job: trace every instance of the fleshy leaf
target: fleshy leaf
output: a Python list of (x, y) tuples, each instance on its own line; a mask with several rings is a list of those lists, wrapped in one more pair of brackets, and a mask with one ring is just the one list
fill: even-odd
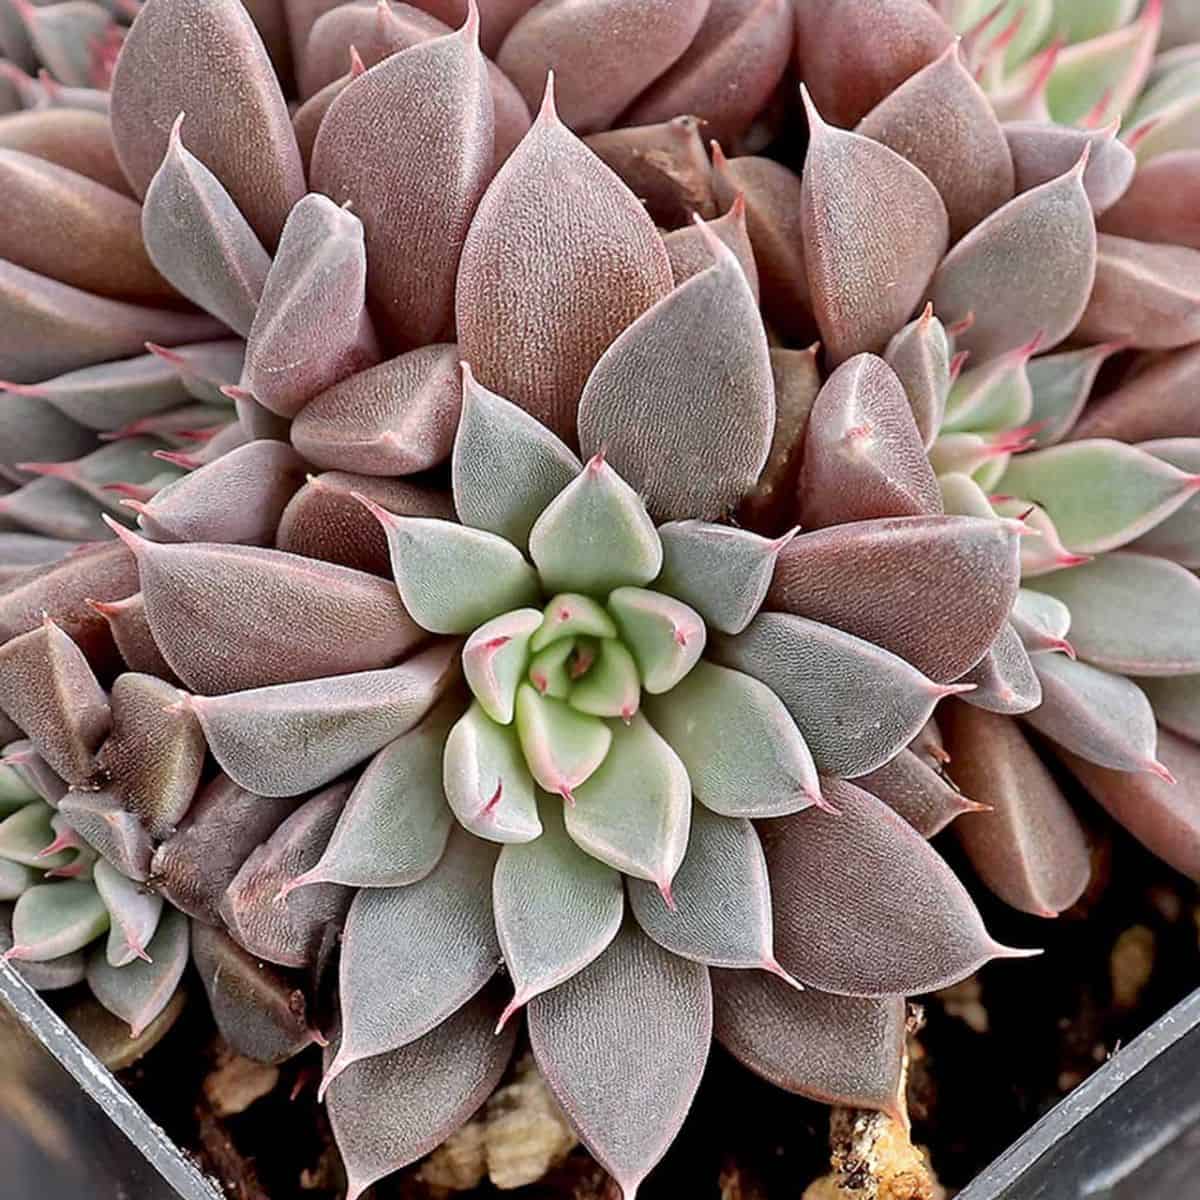
[(537, 104), (549, 70), (559, 71), (558, 98), (565, 123), (582, 134), (610, 127), (632, 102), (683, 55), (699, 31), (709, 6), (707, 0), (586, 0), (582, 3), (553, 2), (536, 5), (515, 23), (498, 51), (497, 65), (517, 86), (531, 109)]
[(705, 219), (716, 217), (718, 208), (713, 192), (712, 171), (700, 132), (700, 122), (692, 115), (681, 115), (659, 124), (616, 128), (587, 136), (585, 143), (626, 185), (642, 203), (654, 222), (668, 230), (688, 224), (695, 212)]
[(599, 603), (587, 596), (577, 593), (562, 593), (553, 597), (545, 607), (542, 623), (530, 640), (530, 650), (538, 652), (561, 638), (571, 638), (582, 635), (597, 638), (616, 638), (617, 630), (612, 619)]
[(123, 805), (140, 819), (153, 838), (162, 839), (171, 833), (190, 805), (201, 776), (205, 755), (204, 737), (194, 714), (183, 702), (184, 696), (175, 687), (150, 675), (124, 673), (113, 684), (110, 700), (114, 728), (97, 755), (97, 763), (113, 790), (120, 795)]
[(1015, 121), (1005, 125), (1004, 130), (1013, 161), (1016, 193), (1022, 193), (1044, 184), (1067, 171), (1078, 162), (1086, 144), (1090, 149), (1089, 159), (1083, 175), (1083, 185), (1095, 214), (1099, 215), (1114, 205), (1129, 187), (1136, 168), (1135, 156), (1124, 143), (1116, 138), (1116, 123), (1097, 129), (1081, 129), (1047, 122)]
[(639, 588), (619, 587), (609, 595), (608, 606), (624, 641), (637, 662), (643, 689), (652, 696), (668, 692), (686, 677), (699, 660), (706, 644), (707, 634), (702, 617), (687, 605), (663, 593)]
[(140, 219), (145, 245), (156, 267), (183, 295), (217, 317), (244, 338), (249, 333), (271, 262), (267, 252), (217, 177), (184, 147), (180, 135), (183, 113), (174, 121), (166, 154), (147, 188)]
[[(171, 126), (180, 112), (186, 112), (192, 152), (215, 174), (268, 249), (274, 248), (290, 208), (304, 193), (303, 171), (280, 85), (250, 17), (239, 0), (148, 0), (125, 40), (113, 77), (111, 112), (114, 142), (120, 163), (138, 195), (144, 195), (167, 150)], [(229, 113), (238, 112), (238, 138), (229, 138)]]
[(1055, 781), (1014, 721), (956, 703), (941, 716), (955, 782), (992, 811), (967, 815), (955, 824), (955, 831), (975, 870), (996, 895), (1021, 911), (1053, 918), (1079, 900), (1090, 879), (1091, 862), (1087, 835)]
[(999, 431), (1024, 428), (1030, 421), (1033, 405), (1032, 390), (1026, 367), (1036, 350), (1041, 337), (1036, 337), (1031, 343), (992, 359), (978, 368), (964, 371), (954, 383), (948, 395), (942, 433)]
[(784, 0), (716, 0), (708, 5), (704, 21), (681, 57), (640, 95), (631, 109), (620, 117), (623, 124), (638, 125), (667, 120), (681, 113), (692, 114), (704, 123), (707, 135), (727, 145), (735, 145), (767, 103), (788, 66), (791, 55), (794, 21), (791, 5)]
[(551, 799), (540, 806), (542, 835), (529, 843), (505, 845), (494, 871), (492, 886), (496, 928), (505, 965), (513, 983), (514, 995), (501, 1018), (501, 1026), (533, 997), (558, 986), (587, 966), (607, 947), (620, 929), (624, 907), (621, 875), (578, 847), (566, 833), (561, 805)]
[(745, 199), (740, 194), (734, 198), (727, 212), (705, 223), (693, 222), (663, 235), (664, 245), (667, 250), (676, 287), (712, 266), (715, 260), (710, 244), (709, 233), (714, 234), (735, 256), (756, 303), (760, 300), (757, 268), (747, 228)]
[(877, 105), (857, 126), (856, 132), (888, 146), (924, 173), (939, 191), (948, 212), (950, 240), (954, 242), (1014, 195), (1013, 164), (1005, 138), (987, 97), (966, 67), (957, 41), (948, 46), (941, 56), (905, 81)]
[(768, 686), (787, 708), (808, 746), (819, 771), (848, 778), (871, 772), (889, 760), (915, 736), (941, 698), (966, 689), (960, 685), (938, 685), (893, 653), (835, 628), (784, 613), (761, 613), (740, 636), (716, 638), (713, 653), (718, 663), (746, 673)]
[(310, 193), (297, 203), (288, 216), (248, 337), (241, 385), (268, 411), (292, 419), (309, 400), (342, 380), (377, 363), (380, 357), (373, 328), (365, 308), (366, 264), (363, 228), (357, 216), (320, 194)]
[(354, 897), (344, 931), (339, 977), (343, 1031), (337, 1054), (327, 1067), (323, 1088), (353, 1062), (408, 1045), (440, 1024), (480, 990), (494, 974), (501, 960), (493, 922), (490, 881), (499, 848), (462, 830), (454, 830), (439, 865), (425, 878), (406, 887), (362, 889)]
[(424, 639), (423, 630), (409, 617), (394, 588), (385, 581), (344, 567), (319, 563), (272, 549), (202, 543), (176, 545), (146, 541), (121, 531), (138, 559), (148, 622), (165, 659), (188, 686), (207, 695), (371, 669), (393, 662)]
[(932, 305), (927, 305), (921, 316), (893, 335), (882, 356), (898, 377), (906, 393), (925, 448), (931, 447), (940, 429), (951, 384), (951, 359), (949, 341), (945, 328), (934, 315)]
[(330, 1086), (327, 1099), (330, 1122), (349, 1177), (348, 1200), (357, 1200), (373, 1182), (422, 1157), (459, 1129), (496, 1088), (511, 1056), (515, 1040), (515, 1025), (497, 1036), (493, 1035), (499, 999), (486, 993), (471, 1000), (422, 1037), (398, 1049), (351, 1064)]
[(272, 545), (285, 507), (305, 480), (305, 461), (285, 442), (261, 439), (242, 444), (158, 490), (149, 502), (137, 508), (139, 525), (153, 540), (177, 542), (212, 542), (266, 546)]
[(583, 850), (625, 874), (653, 882), (667, 898), (670, 894), (671, 881), (684, 857), (690, 825), (692, 801), (690, 783), (683, 763), (641, 713), (634, 715), (629, 725), (615, 724), (612, 728), (612, 745), (602, 765), (575, 794), (576, 803), (564, 810), (567, 833)]
[(1039, 655), (1033, 662), (1043, 687), (1043, 704), (1024, 719), (1037, 731), (1069, 751), (1089, 761), (1116, 770), (1133, 772), (1146, 771), (1162, 776), (1165, 769), (1156, 760), (1156, 729), (1153, 711), (1144, 693), (1128, 679), (1059, 655)]
[(193, 697), (191, 702), (201, 720), (210, 749), (220, 765), (236, 781), (261, 795), (296, 795), (324, 785), (416, 724), (457, 679), (457, 649), (453, 642), (441, 642), (394, 668), (339, 676), (321, 681), (285, 684), (215, 697)]
[(0, 267), (0, 347), (6, 379), (20, 383), (29, 383), (112, 359), (139, 354), (147, 341), (171, 344), (194, 342), (221, 336), (222, 327), (209, 316), (161, 309), (96, 295), (27, 270), (17, 264), (5, 262)]
[(75, 108), (41, 106), (36, 108), (6, 113), (0, 128), (0, 146), (18, 150), (84, 175), (116, 191), (133, 195), (113, 151), (110, 125), (106, 114)]
[(1120, 342), (1139, 349), (1170, 349), (1188, 345), (1200, 340), (1200, 249), (1161, 245), (1101, 233), (1098, 238), (1095, 286), (1075, 333), (1078, 338), (1090, 342)]
[(120, 600), (109, 602), (91, 600), (90, 606), (107, 621), (113, 639), (126, 666), (134, 671), (155, 676), (166, 682), (177, 683), (177, 677), (166, 662), (153, 638), (145, 613), (144, 598), (139, 591)]
[(40, 803), (28, 803), (7, 816), (0, 823), (0, 858), (26, 866), (48, 869), (65, 865), (72, 859), (69, 850), (59, 850), (45, 857), (45, 850), (54, 843), (55, 835), (51, 823), (54, 814), (51, 808)]
[(693, 812), (687, 853), (673, 883), (671, 908), (653, 884), (632, 878), (628, 883), (631, 909), (642, 929), (663, 948), (688, 960), (730, 968), (758, 968), (781, 974), (774, 956), (770, 890), (763, 850), (753, 826), (748, 819), (721, 816), (700, 805)]
[(409, 352), (345, 379), (307, 404), (293, 424), (290, 435), (296, 449), (317, 466), (380, 475), (407, 475), (434, 467), (449, 456), (461, 408), (456, 346), (433, 345)]
[[(13, 901), (37, 882), (39, 875), (33, 868), (4, 858), (0, 858), (0, 901)], [(0, 954), (9, 947), (4, 946), (0, 950)]]
[(1193, 394), (1200, 380), (1200, 345), (1162, 355), (1146, 363), (1143, 369), (1112, 392), (1090, 404), (1070, 435), (1073, 440), (1107, 438), (1134, 443), (1155, 439), (1200, 435), (1200, 407), (1194, 414), (1185, 400)]
[[(1200, 567), (1200, 498), (1195, 497), (1175, 513), (1131, 544), (1129, 549), (1161, 556), (1188, 567)], [(1190, 438), (1156, 440), (1144, 443), (1140, 448), (1177, 467), (1190, 473), (1200, 473), (1200, 439)]]
[(111, 728), (111, 714), (107, 700), (83, 652), (64, 631), (47, 616), (40, 627), (7, 642), (0, 651), (0, 707), (22, 728), (46, 763), (71, 784), (88, 780), (94, 769), (94, 754)]
[(266, 841), (300, 804), (300, 799), (264, 797), (244, 790), (220, 773), (201, 791), (176, 831), (155, 850), (149, 872), (157, 889), (177, 908), (207, 924), (221, 926), (220, 904), (226, 890), (252, 851)]
[(948, 243), (948, 220), (942, 199), (930, 179), (894, 151), (866, 137), (827, 125), (804, 90), (811, 138), (802, 181), (802, 229), (814, 311), (830, 361), (839, 365), (859, 352), (882, 352), (889, 338), (907, 321), (928, 290)]
[(120, 800), (112, 791), (69, 791), (59, 802), (60, 812), (91, 846), (128, 878), (143, 881), (149, 879), (152, 848), (151, 837), (137, 816), (125, 810)]
[(451, 462), (455, 507), (462, 523), (500, 536), (521, 550), (527, 550), (530, 531), (541, 512), (582, 470), (578, 459), (558, 438), (527, 413), (481, 385), (464, 362), (461, 415), (455, 437)]
[(707, 624), (724, 633), (740, 633), (758, 611), (770, 585), (778, 556), (792, 535), (770, 540), (736, 527), (688, 520), (664, 524), (657, 529), (663, 549), (663, 567), (655, 582), (655, 589), (675, 597), (696, 610)]
[(178, 297), (154, 268), (142, 242), (137, 203), (125, 195), (69, 170), (19, 151), (0, 148), (0, 185), (12, 207), (0, 237), (0, 256), (19, 266), (90, 293), (149, 304), (169, 304)]
[[(545, 790), (572, 802), (577, 788), (592, 776), (604, 761), (614, 740), (610, 727), (601, 719), (573, 710), (562, 701), (540, 693), (530, 683), (522, 683), (518, 688), (516, 698), (516, 728), (521, 751), (534, 781)], [(532, 809), (533, 796), (520, 794), (520, 808)], [(509, 734), (499, 726), (494, 726), (497, 735), (503, 735), (507, 751)], [(485, 803), (490, 794), (481, 788), (479, 800)], [(508, 770), (513, 769), (506, 756), (501, 761)]]
[(796, 66), (828, 120), (845, 127), (854, 124), (909, 77), (935, 59), (953, 40), (953, 33), (931, 5), (920, 0), (810, 0), (797, 7)]
[(1017, 715), (1030, 711), (1038, 706), (1042, 699), (1041, 687), (1029, 655), (1018, 633), (1010, 623), (1005, 625), (985, 657), (963, 677), (963, 682), (974, 684), (974, 689), (963, 697), (967, 703), (994, 713)]
[(941, 512), (941, 497), (910, 402), (899, 378), (884, 360), (872, 354), (858, 354), (837, 368), (818, 394), (810, 416), (799, 479), (799, 516), (804, 525), (820, 527), (881, 517), (935, 515)]
[(1174, 782), (1157, 775), (1107, 769), (1058, 749), (1059, 756), (1092, 796), (1119, 822), (1154, 854), (1193, 880), (1200, 878), (1200, 824), (1197, 820), (1195, 800), (1200, 782), (1200, 757), (1193, 743), (1164, 730), (1159, 734), (1159, 751), (1162, 763)]
[(1075, 652), (1066, 639), (1071, 623), (1071, 612), (1061, 601), (1045, 592), (1022, 588), (1018, 593), (1010, 619), (1011, 623), (1021, 637), (1026, 649), (1031, 653), (1063, 651), (1073, 658)]
[(170, 1002), (187, 966), (189, 954), (189, 930), (187, 916), (176, 910), (168, 908), (147, 948), (148, 959), (117, 967), (105, 959), (103, 948), (97, 947), (89, 958), (86, 977), (89, 987), (106, 1009), (129, 1024), (132, 1037), (137, 1038)]
[[(458, 271), (456, 318), (460, 349), (481, 383), (516, 403), (569, 443), (574, 441), (578, 400), (591, 369), (616, 335), (672, 288), (669, 260), (652, 220), (622, 182), (556, 118), (548, 84), (545, 103), (527, 136), (497, 174), (479, 205), (465, 243)], [(598, 63), (592, 57), (584, 78), (594, 82)]]
[[(825, 780), (823, 793), (838, 815), (815, 809), (801, 817), (772, 825), (763, 836), (774, 901), (777, 957), (784, 968), (804, 983), (842, 995), (893, 995), (935, 990), (963, 978), (992, 958), (1020, 954), (1000, 946), (988, 935), (966, 889), (927, 841), (886, 805), (847, 781)], [(853, 856), (840, 852), (853, 844)]]
[[(1086, 151), (1074, 167), (1059, 177), (1020, 195), (982, 221), (949, 251), (930, 284), (930, 297), (943, 321), (958, 322), (974, 313), (974, 323), (956, 337), (956, 348), (969, 351), (976, 365), (1027, 344), (1040, 333), (1043, 348), (1056, 346), (1075, 328), (1086, 307), (1095, 276), (1096, 236), (1092, 212), (1082, 178), (1087, 162)], [(1020, 244), (1023, 270), (1012, 270), (1011, 247)]]
[(395, 887), (411, 884), (428, 875), (440, 859), (453, 823), (443, 790), (443, 751), (451, 725), (460, 708), (452, 698), (432, 712), (421, 723), (379, 751), (358, 780), (318, 863), (289, 884), (289, 890), (312, 883), (331, 882), (354, 887)]
[(906, 820), (918, 833), (927, 838), (933, 837), (962, 814), (977, 811), (980, 805), (951, 784), (946, 776), (928, 765), (925, 759), (907, 748), (882, 767), (856, 780), (856, 784), (882, 801)]
[(640, 705), (640, 677), (635, 659), (622, 643), (613, 639), (604, 639), (599, 642), (595, 661), (589, 668), (587, 674), (572, 686), (568, 703), (580, 712), (602, 717), (629, 720)]
[(220, 910), (225, 926), (242, 947), (271, 963), (299, 967), (315, 963), (328, 925), (340, 927), (353, 896), (350, 889), (327, 881), (298, 891), (288, 886), (317, 863), (343, 810), (350, 784), (341, 782), (310, 797), (245, 859), (221, 900)]
[(6, 952), (5, 958), (45, 962), (76, 951), (106, 931), (109, 921), (108, 911), (91, 881), (68, 879), (35, 885), (18, 899), (12, 915), (13, 947)]
[[(1140, 165), (1130, 187), (1105, 215), (1099, 226), (1102, 233), (1200, 249), (1200, 234), (1194, 209), (1187, 201), (1188, 196), (1194, 194), (1200, 175), (1200, 146), (1168, 153)], [(1189, 123), (1194, 127), (1194, 115)]]
[(423, 42), (385, 59), (354, 82), (334, 101), (319, 130), (312, 153), (311, 184), (339, 204), (350, 202), (363, 219), (369, 267), (368, 286), (375, 314), (396, 339), (407, 345), (422, 346), (437, 339), (452, 322), (456, 268), (471, 219), (492, 173), (495, 119), (485, 60), (478, 45), (478, 13), (473, 7), (465, 25), (453, 34)]
[(390, 560), (386, 533), (378, 520), (365, 508), (357, 496), (365, 496), (392, 514), (452, 519), (453, 507), (449, 496), (431, 486), (400, 479), (385, 479), (335, 471), (309, 477), (308, 482), (296, 493), (280, 517), (275, 543), (280, 550), (343, 565), (390, 578)]
[(802, 186), (799, 175), (772, 159), (750, 154), (727, 160), (717, 140), (712, 142), (712, 185), (720, 208), (728, 210), (737, 203), (739, 194), (745, 207), (747, 233), (753, 250), (763, 313), (766, 321), (797, 342), (813, 335), (813, 323), (801, 225)]
[(497, 535), (441, 519), (396, 516), (361, 495), (360, 500), (375, 516), (386, 533), (393, 572), (404, 605), (421, 628), (437, 633), (468, 633), (498, 615), (530, 604), (538, 599), (537, 575), (519, 551)]
[[(640, 1182), (665, 1152), (678, 1131), (698, 1087), (708, 1053), (712, 1028), (712, 995), (706, 969), (662, 950), (629, 921), (601, 956), (562, 985), (533, 998), (528, 1007), (529, 1036), (539, 1068), (569, 1120), (599, 1162), (614, 1177), (626, 1200), (634, 1200)], [(612, 1088), (613, 1079), (626, 1080), (627, 1086)], [(652, 1023), (644, 1018), (649, 1010), (659, 1015)]]
[(1200, 476), (1188, 474), (1134, 447), (1105, 439), (1087, 439), (1015, 456), (996, 488), (1006, 495), (1034, 500), (1048, 514), (1066, 546), (1078, 554), (1096, 554), (1125, 545), (1178, 510), (1200, 489)]
[(532, 608), (522, 608), (498, 616), (476, 629), (467, 640), (462, 651), (464, 676), (469, 687), (486, 714), (494, 721), (507, 725), (512, 721), (517, 687), (524, 673), (531, 637), (543, 622), (542, 612)]
[(902, 996), (866, 998), (836, 996), (810, 988), (800, 991), (766, 972), (714, 970), (711, 974), (714, 1005), (714, 1036), (737, 1060), (778, 1088), (825, 1103), (880, 1109), (897, 1116), (904, 1111), (902, 1096), (906, 1009)]
[(521, 843), (537, 839), (543, 830), (537, 816), (534, 781), (522, 755), (522, 743), (517, 740), (522, 707), (518, 698), (518, 729), (499, 724), (490, 717), (477, 702), (457, 721), (446, 740), (443, 773), (443, 785), (449, 806), (462, 826), (479, 837), (502, 843)]
[[(580, 442), (586, 454), (603, 453), (645, 497), (648, 508), (659, 519), (717, 518), (734, 506), (753, 485), (767, 459), (774, 422), (774, 389), (766, 338), (749, 284), (732, 252), (706, 226), (699, 225), (716, 263), (688, 280), (625, 329), (600, 358), (584, 386), (578, 414)], [(711, 446), (718, 441), (724, 448), (718, 465), (712, 458)]]
[(1033, 402), (1031, 413), (1032, 422), (1036, 427), (1032, 434), (1038, 447), (1045, 447), (1061, 441), (1075, 424), (1084, 409), (1101, 366), (1121, 347), (1114, 342), (1103, 345), (1034, 358), (1026, 366), (1026, 373), (1031, 387)]
[(298, 985), (296, 976), (254, 958), (217, 927), (195, 920), (191, 922), (191, 953), (204, 986), (217, 1028), (236, 1052), (261, 1063), (281, 1063), (321, 1038), (307, 1022), (305, 997)]
[(1072, 644), (1081, 658), (1101, 668), (1121, 674), (1146, 676), (1200, 674), (1200, 625), (1194, 617), (1200, 609), (1200, 583), (1191, 572), (1165, 559), (1126, 552), (1107, 554), (1078, 567), (1039, 578), (1031, 586), (1063, 602), (1071, 612)]
[(662, 566), (662, 544), (640, 497), (606, 461), (601, 453), (590, 459), (578, 476), (551, 501), (535, 522), (529, 536), (530, 553), (544, 588), (549, 591), (605, 594), (617, 587), (645, 585), (657, 576)]
[(106, 963), (113, 968), (122, 968), (137, 959), (147, 959), (147, 948), (159, 924), (164, 904), (160, 895), (128, 879), (104, 859), (100, 859), (93, 867), (93, 882), (109, 913), (110, 925), (104, 954)]

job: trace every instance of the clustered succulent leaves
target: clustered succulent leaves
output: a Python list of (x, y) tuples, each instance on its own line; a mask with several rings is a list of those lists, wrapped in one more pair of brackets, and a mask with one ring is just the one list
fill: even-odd
[(697, 1090), (712, 1038), (780, 1088), (903, 1116), (904, 997), (952, 984), (999, 955), (963, 885), (928, 840), (950, 825), (982, 883), (1019, 910), (1050, 917), (1073, 905), (1089, 882), (1091, 817), (1063, 789), (1069, 776), (1166, 862), (1200, 879), (1200, 408), (1200, 14), (1191, 0), (379, 0), (145, 0), (145, 4), (0, 0), (0, 377), (0, 932), (9, 962), (40, 990), (86, 985), (139, 1038), (166, 1019), (190, 956), (222, 1033), (241, 1052), (272, 1063), (324, 1044), (323, 1092), (354, 1196), (427, 1152), (471, 1115), (503, 1075), (523, 1020), (537, 1062), (577, 1132), (630, 1198), (673, 1139)]

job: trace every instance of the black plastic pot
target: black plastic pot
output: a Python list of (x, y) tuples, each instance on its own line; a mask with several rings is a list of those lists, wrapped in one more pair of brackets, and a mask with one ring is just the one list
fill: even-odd
[[(0, 1195), (11, 1200), (222, 1200), (218, 1191), (176, 1147), (54, 1013), (4, 963), (0, 962)], [(957, 1200), (1200, 1200), (1200, 990), (1123, 1049), (1032, 1128), (960, 1195)]]

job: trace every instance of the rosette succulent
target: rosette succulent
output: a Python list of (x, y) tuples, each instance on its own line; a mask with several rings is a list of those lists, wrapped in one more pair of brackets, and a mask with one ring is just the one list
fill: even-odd
[[(218, 1027), (239, 1051), (272, 1062), (328, 1041), (323, 1091), (354, 1194), (431, 1149), (471, 1114), (502, 1076), (523, 1022), (539, 1066), (583, 1140), (631, 1197), (683, 1122), (714, 1036), (750, 1068), (790, 1091), (903, 1115), (904, 997), (950, 984), (999, 954), (964, 888), (928, 840), (952, 822), (982, 880), (1017, 907), (1046, 916), (1072, 905), (1088, 881), (1089, 839), (1050, 756), (1165, 860), (1200, 876), (1195, 621), (1200, 428), (1192, 416), (1200, 285), (1194, 199), (1193, 57), (1188, 4), (932, 3), (922, 0), (654, 0), (384, 4), (147, 0), (126, 34), (110, 91), (51, 106), (23, 84), (21, 112), (0, 118), (0, 182), (15, 217), (0, 229), (0, 743), (17, 743), (1, 773), (0, 885), (13, 904), (9, 956), (38, 987), (79, 982), (137, 1029), (166, 1012), (183, 966), (184, 927)], [(38, 8), (82, 46), (89, 3)], [(1164, 26), (1185, 43), (1152, 59)]]

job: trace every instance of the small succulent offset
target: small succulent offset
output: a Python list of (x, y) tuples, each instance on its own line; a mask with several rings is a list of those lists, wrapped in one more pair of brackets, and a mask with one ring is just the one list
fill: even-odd
[[(0, 229), (0, 724), (0, 871), (7, 956), (39, 988), (86, 981), (137, 1035), (167, 1010), (189, 948), (220, 1029), (239, 1051), (272, 1062), (328, 1040), (323, 1090), (354, 1194), (428, 1151), (471, 1114), (503, 1074), (523, 1020), (540, 1067), (585, 1142), (631, 1196), (680, 1128), (715, 1037), (753, 1070), (792, 1092), (902, 1114), (904, 996), (943, 986), (1003, 954), (929, 838), (950, 824), (984, 882), (1019, 909), (1050, 916), (1077, 900), (1091, 870), (1086, 828), (1044, 760), (1054, 756), (1164, 860), (1200, 877), (1198, 603), (1200, 255), (1197, 196), (1196, 20), (1191, 0), (607, 0), (313, 4), (290, 0), (148, 0), (127, 33), (110, 94), (2, 73), (0, 183), (13, 215)], [(23, 71), (86, 52), (95, 6), (0, 3), (0, 44)]]

